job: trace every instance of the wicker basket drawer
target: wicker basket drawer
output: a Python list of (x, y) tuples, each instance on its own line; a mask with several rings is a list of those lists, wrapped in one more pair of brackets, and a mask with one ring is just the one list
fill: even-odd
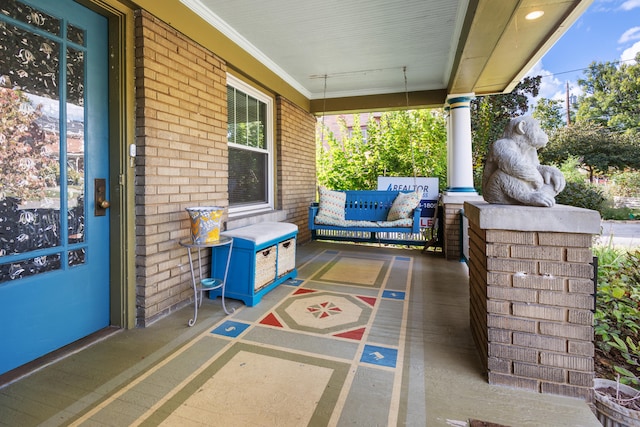
[(277, 255), (276, 246), (272, 246), (256, 252), (255, 267), (255, 275), (254, 288), (256, 291), (274, 281), (276, 277), (276, 263)]
[(291, 238), (278, 244), (277, 267), (277, 277), (280, 277), (287, 273), (291, 271), (295, 268), (296, 242), (296, 238)]

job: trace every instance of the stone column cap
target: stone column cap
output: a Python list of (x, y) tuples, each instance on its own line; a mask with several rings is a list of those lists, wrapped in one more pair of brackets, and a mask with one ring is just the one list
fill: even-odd
[(552, 207), (540, 207), (516, 205), (508, 205), (490, 204), (484, 201), (470, 201), (464, 203), (464, 212), (469, 221), (477, 225), (481, 229), (545, 232), (580, 233), (597, 235), (601, 233), (601, 220), (599, 212), (587, 209), (564, 205), (556, 205)]

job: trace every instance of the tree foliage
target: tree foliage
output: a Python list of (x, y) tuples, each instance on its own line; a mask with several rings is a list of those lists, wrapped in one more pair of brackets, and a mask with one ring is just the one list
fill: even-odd
[(571, 156), (577, 156), (581, 165), (587, 172), (591, 183), (596, 175), (607, 175), (613, 172), (630, 168), (636, 169), (640, 167), (640, 151), (637, 146), (631, 143), (631, 139), (612, 132), (609, 128), (587, 121), (574, 124), (557, 130), (549, 144), (539, 152), (542, 163), (562, 163)]
[(317, 134), (317, 169), (318, 183), (329, 188), (342, 190), (355, 189), (377, 189), (377, 176), (415, 176), (438, 177), (441, 187), (446, 184), (446, 167), (447, 163), (446, 140), (446, 128), (444, 116), (440, 110), (389, 111), (383, 113), (378, 120), (372, 116), (367, 123), (366, 134), (362, 132), (359, 115), (354, 115), (354, 123), (350, 133), (343, 118), (339, 119), (340, 135), (336, 136), (320, 124)]
[(624, 63), (619, 65), (609, 62), (599, 63), (594, 61), (585, 72), (585, 78), (577, 81), (585, 93), (579, 99), (579, 106), (577, 116), (577, 121), (591, 121), (618, 131), (640, 132), (640, 52), (633, 63)]
[(28, 98), (21, 92), (6, 88), (0, 88), (0, 136), (0, 173), (2, 177), (2, 185), (0, 189), (0, 199), (7, 197), (15, 197), (22, 200), (32, 200), (45, 197), (45, 187), (56, 185), (56, 175), (59, 169), (58, 164), (47, 140), (47, 135), (36, 121), (41, 115), (40, 106), (34, 108)]
[(562, 101), (545, 98), (541, 98), (534, 107), (532, 114), (540, 123), (542, 128), (549, 136), (558, 129), (566, 125), (563, 118), (561, 102)]

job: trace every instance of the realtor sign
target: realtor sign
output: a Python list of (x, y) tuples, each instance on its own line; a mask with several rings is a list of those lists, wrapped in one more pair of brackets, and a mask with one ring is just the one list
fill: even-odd
[(439, 188), (439, 183), (438, 178), (416, 177), (378, 177), (378, 190), (397, 191), (417, 191), (422, 193), (420, 204), (421, 209), (421, 217), (420, 226), (423, 228), (431, 227), (433, 218), (436, 211)]

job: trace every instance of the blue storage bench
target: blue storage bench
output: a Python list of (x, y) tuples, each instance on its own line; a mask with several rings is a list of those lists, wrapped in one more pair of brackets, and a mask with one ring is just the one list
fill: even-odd
[[(288, 279), (297, 277), (297, 271), (295, 267), (296, 239), (298, 228), (295, 224), (279, 222), (265, 222), (222, 232), (221, 235), (233, 238), (232, 253), (225, 288), (225, 298), (229, 298), (241, 300), (248, 306), (253, 306), (258, 303), (265, 294)], [(228, 253), (224, 248), (220, 248), (212, 253), (211, 271), (211, 277), (223, 277)], [(222, 290), (218, 289), (210, 291), (209, 297), (213, 299), (220, 295)]]

